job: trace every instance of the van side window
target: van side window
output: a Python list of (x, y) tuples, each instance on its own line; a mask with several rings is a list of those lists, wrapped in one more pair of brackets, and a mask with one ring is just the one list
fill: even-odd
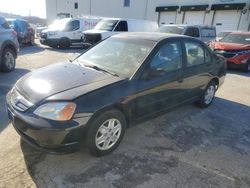
[(199, 30), (197, 27), (188, 27), (185, 33), (185, 35), (193, 37), (200, 37)]
[(66, 26), (64, 30), (65, 31), (74, 31), (79, 29), (80, 27), (80, 21), (78, 20), (74, 20), (70, 22), (66, 25)]
[(117, 26), (116, 25), (115, 31), (128, 31), (127, 21), (120, 21)]
[(161, 70), (165, 72), (174, 71), (180, 69), (182, 66), (182, 50), (180, 42), (176, 41), (177, 42), (168, 42), (162, 46), (153, 58), (151, 62), (150, 63), (150, 68), (154, 70)]
[(187, 67), (189, 67), (205, 63), (205, 59), (204, 50), (201, 44), (200, 44), (196, 42), (192, 42), (186, 41), (185, 44), (186, 53), (187, 61)]

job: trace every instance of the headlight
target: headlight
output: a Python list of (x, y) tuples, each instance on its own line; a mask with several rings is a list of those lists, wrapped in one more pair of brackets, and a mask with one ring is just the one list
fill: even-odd
[(250, 53), (250, 50), (242, 50), (244, 51), (236, 52), (241, 55), (245, 54)]
[(76, 104), (71, 102), (50, 102), (52, 103), (47, 103), (40, 106), (34, 111), (34, 115), (35, 114), (38, 116), (48, 119), (60, 121), (65, 121), (71, 119), (74, 113), (76, 106)]

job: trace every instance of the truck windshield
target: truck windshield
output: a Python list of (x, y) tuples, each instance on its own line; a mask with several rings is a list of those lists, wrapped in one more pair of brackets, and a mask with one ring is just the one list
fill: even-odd
[(240, 44), (249, 44), (250, 46), (250, 34), (229, 34), (222, 39), (221, 40), (220, 42), (237, 43)]
[(166, 33), (181, 34), (182, 34), (182, 33), (184, 29), (184, 27), (176, 26), (161, 26), (160, 28), (160, 32)]
[(64, 18), (66, 19), (61, 19), (54, 21), (51, 25), (50, 24), (48, 28), (52, 30), (63, 30), (68, 22), (69, 22), (70, 19), (68, 18)]
[(117, 24), (118, 20), (103, 20), (101, 21), (96, 25), (94, 29), (100, 30), (111, 31), (112, 31), (115, 25)]

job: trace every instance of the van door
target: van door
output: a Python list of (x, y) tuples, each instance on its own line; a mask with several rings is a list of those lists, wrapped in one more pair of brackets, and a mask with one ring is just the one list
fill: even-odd
[(65, 37), (69, 38), (71, 41), (72, 42), (79, 42), (81, 41), (82, 33), (80, 27), (80, 21), (78, 20), (73, 20), (68, 23), (67, 24), (64, 30), (65, 34)]

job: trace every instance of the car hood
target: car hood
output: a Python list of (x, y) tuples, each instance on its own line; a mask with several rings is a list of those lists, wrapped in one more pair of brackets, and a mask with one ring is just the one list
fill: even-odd
[[(19, 92), (32, 103), (36, 104), (43, 100), (47, 98), (53, 98), (52, 96), (60, 94), (61, 97), (60, 100), (64, 100), (73, 99), (88, 92), (95, 89), (121, 80), (119, 77), (112, 76), (112, 75), (89, 68), (73, 63), (67, 62), (65, 63), (61, 63), (50, 65), (27, 74), (23, 77), (16, 83), (16, 87)], [(66, 98), (63, 98), (63, 92), (67, 92), (69, 90), (73, 90), (77, 88), (81, 88), (77, 93), (71, 92), (71, 96), (67, 96)]]
[(248, 44), (243, 44), (233, 43), (219, 42), (215, 42), (211, 44), (211, 47), (215, 50), (246, 50), (250, 49), (250, 45)]

